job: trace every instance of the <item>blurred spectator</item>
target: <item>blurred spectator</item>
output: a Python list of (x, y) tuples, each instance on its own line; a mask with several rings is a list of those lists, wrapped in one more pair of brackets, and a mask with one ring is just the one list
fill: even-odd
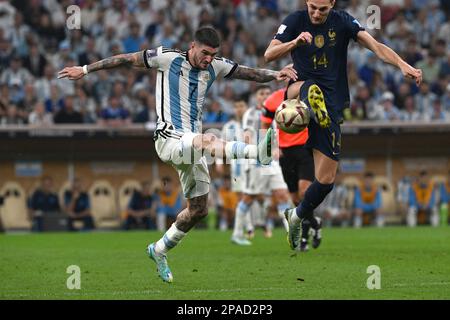
[(396, 194), (397, 206), (398, 210), (401, 217), (406, 217), (407, 215), (409, 204), (409, 198), (410, 190), (412, 183), (412, 179), (408, 176), (403, 176), (397, 183), (397, 196)]
[(7, 69), (10, 65), (11, 58), (13, 53), (13, 49), (9, 41), (3, 38), (0, 38), (0, 73), (4, 74), (3, 73), (3, 71)]
[(381, 97), (379, 103), (374, 108), (373, 113), (371, 116), (372, 119), (385, 121), (400, 120), (401, 116), (399, 109), (394, 105), (394, 96), (391, 91), (386, 91)]
[(428, 172), (424, 170), (420, 172), (416, 183), (413, 183), (410, 188), (408, 202), (407, 225), (411, 227), (415, 226), (418, 224), (430, 224), (437, 227), (439, 220), (436, 204), (436, 191), (433, 184), (429, 179)]
[(96, 43), (95, 38), (89, 37), (86, 41), (85, 49), (78, 55), (78, 64), (82, 66), (91, 64), (94, 62), (101, 60), (99, 54), (96, 50)]
[(13, 28), (9, 29), (9, 35), (7, 35), (7, 38), (12, 40), (11, 41), (12, 46), (15, 48), (16, 53), (21, 56), (25, 56), (28, 52), (28, 48), (26, 42), (28, 33), (30, 35), (30, 27), (24, 23), (23, 18), (23, 14), (20, 12), (16, 12), (14, 19), (14, 24)]
[(229, 120), (229, 116), (225, 113), (223, 111), (219, 102), (217, 101), (212, 101), (208, 106), (206, 112), (204, 112), (203, 117), (203, 122), (206, 124), (224, 123)]
[(367, 114), (369, 109), (368, 105), (373, 104), (373, 102), (370, 97), (370, 93), (368, 88), (365, 83), (361, 81), (357, 88), (357, 92), (355, 97), (351, 100), (351, 104), (349, 109), (344, 111), (346, 118), (346, 120), (359, 121), (367, 119)]
[(401, 110), (403, 110), (405, 107), (405, 101), (408, 97), (412, 95), (411, 91), (411, 87), (409, 83), (407, 82), (402, 82), (398, 88), (397, 93), (395, 97), (394, 104)]
[(173, 27), (171, 23), (167, 22), (163, 24), (161, 32), (160, 32), (155, 35), (154, 42), (158, 44), (158, 46), (162, 46), (170, 48), (173, 48), (177, 42), (177, 40), (173, 33)]
[(380, 211), (382, 204), (381, 192), (374, 182), (374, 176), (372, 172), (367, 172), (364, 176), (364, 180), (362, 185), (355, 188), (354, 213), (354, 226), (358, 228), (364, 225), (370, 225), (375, 222), (378, 227), (380, 227), (384, 225), (383, 213)]
[(432, 106), (430, 110), (432, 112), (428, 113), (424, 113), (424, 120), (429, 121), (449, 121), (450, 117), (448, 113), (443, 110), (442, 107), (441, 100), (437, 97), (436, 96), (432, 102)]
[(223, 182), (222, 186), (218, 189), (218, 205), (217, 203), (219, 218), (219, 230), (224, 231), (233, 226), (234, 217), (237, 204), (238, 204), (239, 198), (236, 192), (233, 192), (231, 188), (231, 178), (228, 174), (223, 177)]
[(421, 119), (421, 116), (419, 112), (417, 112), (415, 105), (415, 101), (413, 96), (407, 96), (405, 100), (404, 107), (404, 108), (401, 112), (400, 119), (404, 121), (417, 121)]
[(406, 20), (405, 15), (403, 10), (399, 10), (396, 15), (395, 19), (387, 24), (386, 29), (386, 34), (392, 39), (397, 39), (401, 41), (408, 38), (409, 34), (413, 31), (413, 26)]
[(80, 14), (81, 21), (81, 25), (84, 30), (90, 30), (95, 23), (98, 17), (99, 9), (100, 6), (97, 1), (93, 0), (85, 0), (84, 3), (83, 7), (81, 9), (81, 16)]
[(125, 124), (129, 124), (131, 121), (129, 112), (121, 105), (118, 97), (111, 96), (109, 100), (109, 104), (106, 108), (102, 110), (100, 116), (99, 123), (103, 125), (114, 126), (120, 126)]
[(156, 229), (156, 212), (155, 214), (156, 207), (156, 203), (154, 200), (153, 192), (151, 184), (148, 180), (141, 183), (142, 191), (133, 190), (134, 191), (128, 205), (127, 214), (124, 222), (123, 229), (128, 230), (132, 227), (137, 227), (142, 226), (148, 229)]
[(162, 185), (161, 190), (155, 193), (155, 198), (157, 203), (157, 207), (156, 211), (157, 215), (156, 223), (158, 231), (164, 231), (175, 221), (178, 214), (182, 209), (183, 203), (182, 193), (180, 192), (178, 187), (175, 186), (171, 177), (167, 176), (161, 179)]
[(59, 88), (57, 85), (53, 84), (50, 87), (50, 96), (44, 101), (45, 105), (46, 111), (55, 114), (58, 110), (62, 108), (64, 103), (64, 99), (60, 96), (59, 92)]
[(440, 65), (435, 52), (431, 50), (425, 60), (420, 61), (414, 66), (417, 68), (422, 69), (424, 82), (425, 81), (429, 83), (433, 83), (437, 78), (439, 74)]
[(43, 103), (39, 101), (34, 106), (34, 110), (30, 113), (28, 118), (28, 122), (30, 125), (39, 126), (49, 126), (53, 124), (53, 117), (51, 113), (47, 112)]
[(440, 207), (441, 225), (445, 225), (449, 223), (450, 221), (449, 211), (450, 203), (450, 169), (447, 174), (447, 181), (439, 185), (439, 199)]
[(38, 78), (43, 76), (45, 67), (46, 67), (47, 61), (43, 54), (41, 53), (37, 44), (32, 44), (29, 49), (29, 53), (24, 59), (24, 65), (23, 63), (24, 68), (25, 68), (30, 71), (33, 76)]
[(145, 107), (142, 111), (138, 113), (134, 120), (134, 122), (139, 123), (144, 123), (151, 122), (156, 123), (156, 101), (154, 95), (150, 94), (147, 94), (144, 98), (146, 103)]
[(266, 7), (260, 6), (257, 10), (257, 15), (254, 21), (250, 26), (250, 30), (257, 30), (258, 36), (253, 38), (256, 42), (257, 48), (260, 52), (266, 49), (268, 41), (275, 35), (276, 31), (279, 26), (280, 22), (270, 15), (269, 11)]
[(433, 37), (433, 33), (430, 26), (427, 21), (427, 10), (425, 9), (421, 9), (418, 13), (416, 20), (414, 22), (414, 31), (415, 37), (418, 41), (421, 47), (429, 49), (431, 45), (431, 41)]
[(54, 191), (53, 186), (53, 179), (49, 176), (44, 176), (41, 180), (41, 184), (33, 193), (30, 199), (29, 204), (31, 215), (33, 222), (32, 231), (44, 231), (44, 225), (45, 215), (55, 213), (59, 213), (60, 209), (59, 201), (58, 196)]
[(51, 89), (52, 85), (57, 85), (57, 81), (55, 78), (55, 71), (53, 67), (49, 64), (47, 64), (44, 69), (43, 77), (40, 77), (34, 84), (36, 94), (38, 99), (44, 101), (50, 98), (51, 98)]
[(423, 55), (421, 54), (419, 49), (417, 45), (417, 40), (414, 38), (410, 38), (407, 43), (406, 50), (405, 48), (404, 60), (409, 64), (412, 66), (417, 65), (415, 64), (423, 59)]
[[(105, 16), (104, 21), (105, 27), (113, 27), (117, 30), (127, 30), (128, 21), (129, 13), (126, 8), (124, 0), (112, 0), (110, 6), (108, 6), (105, 12)], [(120, 38), (124, 35), (119, 35)]]
[(419, 92), (415, 97), (415, 104), (417, 109), (421, 115), (431, 114), (432, 104), (436, 97), (436, 95), (430, 91), (430, 86), (428, 82), (424, 81), (420, 84), (419, 91)]
[(94, 229), (94, 222), (91, 214), (90, 207), (90, 201), (88, 193), (85, 192), (82, 186), (82, 182), (79, 178), (75, 178), (72, 183), (71, 189), (64, 193), (64, 209), (68, 217), (67, 226), (69, 231), (76, 231), (74, 224), (75, 221), (79, 221), (83, 222), (83, 230), (89, 230)]
[(7, 106), (6, 114), (0, 117), (0, 124), (3, 125), (21, 125), (26, 124), (26, 123), (25, 119), (20, 116), (16, 105), (12, 104), (11, 104)]
[(7, 30), (13, 27), (14, 21), (14, 17), (16, 12), (16, 8), (7, 1), (0, 1), (0, 28)]
[(63, 103), (63, 107), (59, 109), (59, 111), (55, 114), (54, 121), (55, 124), (70, 124), (83, 123), (83, 117), (81, 113), (75, 110), (74, 103), (75, 96), (66, 96)]
[(97, 123), (98, 114), (100, 111), (94, 99), (87, 95), (86, 91), (83, 87), (79, 87), (76, 89), (76, 93), (74, 102), (74, 106), (75, 110), (79, 111), (82, 116), (82, 122), (87, 123)]
[(31, 82), (33, 78), (30, 72), (22, 66), (22, 59), (18, 56), (12, 56), (10, 67), (8, 68), (1, 74), (0, 83), (7, 84), (11, 86), (15, 84), (19, 84), (21, 86)]
[(443, 107), (446, 112), (450, 112), (450, 83), (449, 83), (446, 88), (446, 91), (442, 98), (442, 103)]
[[(135, 22), (133, 22), (129, 24), (129, 31), (130, 29), (129, 35), (125, 38), (124, 38), (122, 42), (125, 53), (131, 53), (140, 51), (142, 46), (145, 44), (145, 38), (141, 35), (140, 31), (140, 27), (139, 23)], [(168, 46), (168, 47), (172, 47), (173, 43)], [(169, 32), (169, 33), (173, 30), (170, 30)]]

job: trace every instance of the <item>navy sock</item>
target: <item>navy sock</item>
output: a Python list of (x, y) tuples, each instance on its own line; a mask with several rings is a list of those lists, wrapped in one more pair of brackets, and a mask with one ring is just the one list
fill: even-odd
[(311, 224), (309, 220), (303, 220), (302, 223), (301, 227), (302, 229), (302, 233), (301, 238), (308, 239), (308, 235)]
[(317, 208), (327, 195), (333, 188), (334, 184), (322, 184), (315, 180), (308, 188), (305, 193), (304, 199), (301, 203), (296, 209), (297, 216), (301, 219), (306, 219), (310, 221), (313, 228), (317, 225), (316, 219), (313, 219), (313, 212), (315, 208)]

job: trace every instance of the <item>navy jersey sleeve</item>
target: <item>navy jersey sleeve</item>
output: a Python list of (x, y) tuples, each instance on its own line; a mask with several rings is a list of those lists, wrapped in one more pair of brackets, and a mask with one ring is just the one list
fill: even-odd
[(345, 11), (342, 11), (342, 16), (344, 23), (346, 32), (349, 38), (354, 39), (352, 40), (357, 41), (357, 35), (359, 31), (363, 31), (365, 30), (362, 26), (359, 21)]
[(288, 15), (283, 21), (281, 25), (280, 25), (274, 38), (284, 43), (296, 39), (299, 34), (298, 30), (299, 28), (299, 17), (297, 13), (293, 13), (293, 14)]

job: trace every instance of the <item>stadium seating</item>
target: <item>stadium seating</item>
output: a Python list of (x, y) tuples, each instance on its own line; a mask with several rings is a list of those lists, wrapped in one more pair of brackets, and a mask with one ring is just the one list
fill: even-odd
[(141, 190), (141, 185), (138, 180), (129, 179), (125, 180), (119, 188), (118, 193), (118, 198), (119, 208), (121, 215), (122, 219), (126, 215), (126, 211), (128, 206), (128, 204), (132, 195), (135, 190)]
[(100, 229), (105, 229), (118, 228), (120, 225), (119, 214), (118, 216), (116, 201), (116, 194), (114, 189), (110, 183), (106, 180), (98, 180), (93, 182), (93, 183), (89, 189), (89, 194), (91, 205), (91, 211), (96, 227)]
[(31, 222), (27, 210), (27, 203), (26, 194), (24, 189), (18, 182), (9, 181), (5, 183), (0, 191), (0, 195), (3, 197), (4, 201), (3, 205), (0, 208), (0, 215), (2, 222), (3, 228), (6, 230), (31, 230)]
[(375, 176), (374, 180), (376, 184), (380, 187), (382, 200), (382, 204), (381, 211), (384, 215), (386, 224), (401, 224), (402, 218), (397, 212), (397, 207), (395, 197), (395, 191), (393, 186), (389, 179), (385, 176)]

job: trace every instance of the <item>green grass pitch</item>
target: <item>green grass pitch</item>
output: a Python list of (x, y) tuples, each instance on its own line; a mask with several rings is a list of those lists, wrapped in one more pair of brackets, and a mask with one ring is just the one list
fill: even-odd
[[(239, 247), (230, 243), (230, 232), (192, 230), (168, 256), (175, 283), (165, 284), (157, 277), (155, 264), (145, 255), (146, 244), (160, 238), (161, 233), (140, 231), (129, 232), (59, 233), (16, 235), (0, 235), (0, 299), (237, 299), (408, 299), (450, 299), (450, 227), (419, 227), (412, 229), (403, 227), (357, 229), (345, 228), (324, 229), (324, 239), (321, 248), (296, 255), (288, 247), (284, 232), (280, 229), (275, 230), (273, 238), (265, 239), (258, 231), (251, 247)], [(70, 275), (65, 271), (69, 265), (78, 265), (81, 271), (81, 290), (68, 290), (65, 283)], [(367, 268), (371, 265), (379, 266), (381, 273), (381, 289), (369, 290), (366, 285), (368, 277)]]

